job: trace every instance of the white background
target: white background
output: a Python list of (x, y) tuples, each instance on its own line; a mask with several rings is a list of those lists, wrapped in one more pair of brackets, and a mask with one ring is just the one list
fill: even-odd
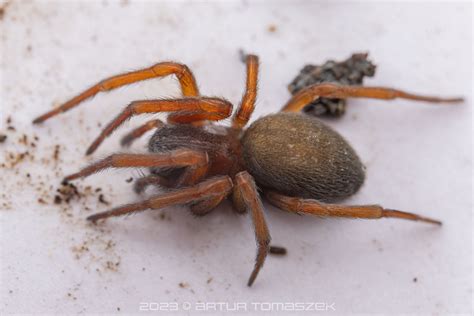
[[(470, 3), (322, 3), (280, 1), (252, 4), (248, 1), (211, 3), (112, 1), (80, 2), (43, 2), (17, 1), (7, 5), (0, 23), (1, 60), (0, 132), (8, 135), (7, 141), (0, 145), (1, 158), (10, 163), (8, 156), (29, 151), (31, 157), (11, 168), (0, 168), (0, 247), (1, 253), (0, 312), (57, 313), (139, 313), (139, 302), (227, 302), (230, 309), (235, 302), (335, 302), (336, 314), (359, 313), (470, 313), (472, 292), (472, 213), (471, 190), (472, 10)], [(75, 110), (34, 127), (30, 124), (33, 118), (107, 76), (144, 67), (166, 59), (186, 63), (193, 70), (203, 94), (224, 96), (237, 105), (243, 92), (245, 69), (238, 57), (238, 49), (259, 54), (261, 61), (259, 100), (252, 120), (277, 110), (290, 98), (286, 86), (306, 63), (320, 64), (328, 59), (343, 60), (353, 52), (367, 51), (378, 66), (375, 78), (366, 81), (367, 85), (391, 86), (419, 93), (466, 97), (464, 104), (453, 106), (432, 105), (407, 101), (350, 100), (347, 114), (342, 119), (326, 121), (351, 142), (367, 167), (367, 181), (359, 193), (345, 203), (361, 204), (374, 203), (401, 210), (417, 212), (444, 221), (442, 227), (393, 219), (373, 220), (323, 219), (290, 215), (265, 204), (273, 243), (289, 248), (286, 258), (269, 256), (252, 289), (245, 285), (253, 266), (256, 245), (249, 217), (235, 215), (227, 202), (205, 218), (195, 218), (183, 208), (149, 211), (131, 217), (112, 219), (97, 227), (85, 223), (86, 215), (138, 199), (125, 179), (141, 175), (137, 170), (108, 171), (77, 182), (82, 191), (86, 186), (101, 187), (110, 207), (97, 202), (98, 192), (65, 206), (51, 203), (62, 177), (92, 161), (119, 150), (120, 136), (146, 118), (135, 118), (104, 143), (90, 159), (83, 152), (100, 130), (98, 123), (105, 124), (131, 100), (180, 95), (174, 79), (153, 80), (98, 96)], [(18, 143), (23, 134), (40, 137), (35, 149)], [(51, 160), (55, 145), (61, 145), (58, 162)], [(11, 116), (16, 131), (7, 131), (6, 117)], [(132, 150), (144, 151), (145, 139)]]

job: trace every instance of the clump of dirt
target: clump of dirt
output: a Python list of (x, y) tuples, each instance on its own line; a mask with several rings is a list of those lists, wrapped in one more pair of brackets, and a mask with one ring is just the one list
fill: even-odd
[(54, 200), (55, 204), (60, 204), (63, 202), (68, 203), (75, 198), (79, 200), (83, 195), (79, 192), (78, 187), (71, 183), (62, 183), (60, 188), (59, 188), (55, 191), (59, 194), (55, 196)]
[[(63, 169), (63, 157), (69, 148), (59, 143), (42, 143), (39, 137), (24, 126), (14, 123), (13, 117), (8, 117), (4, 125), (6, 129), (0, 131), (0, 143), (2, 143), (2, 154), (0, 158), (0, 165), (2, 177), (9, 180), (1, 182), (0, 193), (0, 210), (22, 211), (14, 201), (18, 198), (14, 192), (29, 192), (33, 194), (25, 194), (25, 201), (31, 197), (30, 203), (34, 203), (38, 209), (57, 213), (63, 225), (67, 225), (67, 229), (76, 238), (71, 238), (71, 244), (65, 248), (70, 248), (73, 256), (83, 263), (84, 269), (96, 271), (100, 274), (104, 272), (118, 272), (122, 260), (115, 249), (115, 242), (110, 237), (110, 231), (100, 225), (90, 225), (82, 214), (80, 216), (76, 215), (77, 210), (90, 212), (93, 208), (100, 212), (104, 205), (109, 205), (108, 198), (101, 187), (84, 186), (80, 183), (59, 183), (64, 174)], [(74, 294), (71, 290), (71, 298), (76, 299)], [(38, 216), (44, 213), (37, 212)]]

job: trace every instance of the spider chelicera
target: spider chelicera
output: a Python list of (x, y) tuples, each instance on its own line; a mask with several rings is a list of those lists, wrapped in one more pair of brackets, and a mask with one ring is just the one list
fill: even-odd
[(111, 77), (100, 82), (53, 110), (35, 119), (33, 123), (40, 123), (58, 114), (69, 110), (100, 92), (109, 91), (128, 84), (152, 78), (174, 75), (179, 79), (183, 98), (133, 101), (114, 119), (103, 130), (87, 151), (88, 155), (93, 153), (105, 138), (131, 117), (137, 115), (171, 111), (165, 123), (157, 119), (149, 121), (122, 138), (122, 145), (129, 145), (148, 131), (156, 129), (148, 144), (149, 153), (139, 154), (124, 153), (114, 154), (66, 177), (65, 182), (90, 175), (106, 168), (150, 167), (150, 174), (137, 180), (134, 189), (140, 193), (147, 185), (155, 185), (169, 190), (164, 193), (139, 202), (118, 207), (108, 211), (89, 216), (88, 220), (93, 221), (153, 209), (160, 209), (173, 205), (188, 205), (193, 214), (202, 216), (207, 214), (228, 197), (232, 199), (235, 211), (239, 213), (250, 212), (257, 242), (256, 263), (248, 281), (248, 287), (253, 284), (269, 250), (270, 236), (257, 186), (269, 202), (282, 210), (319, 216), (375, 219), (388, 217), (419, 221), (441, 225), (439, 221), (415, 214), (384, 208), (378, 205), (366, 205), (352, 206), (335, 203), (356, 193), (365, 179), (364, 167), (356, 153), (343, 137), (316, 118), (300, 113), (305, 106), (320, 97), (342, 99), (350, 97), (385, 99), (401, 98), (430, 102), (461, 102), (462, 98), (441, 98), (417, 95), (389, 88), (375, 87), (349, 86), (327, 83), (311, 85), (296, 93), (283, 107), (280, 113), (259, 118), (249, 128), (244, 129), (255, 107), (259, 63), (256, 55), (247, 55), (245, 59), (247, 72), (245, 93), (229, 127), (212, 125), (211, 121), (217, 121), (229, 118), (232, 114), (233, 105), (225, 99), (201, 96), (191, 70), (185, 65), (173, 62), (158, 63), (149, 68)]

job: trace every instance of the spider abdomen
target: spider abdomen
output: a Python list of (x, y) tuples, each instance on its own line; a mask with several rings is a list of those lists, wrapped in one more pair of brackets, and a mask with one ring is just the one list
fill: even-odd
[(243, 157), (246, 168), (255, 178), (258, 184), (262, 187), (275, 190), (283, 194), (329, 202), (345, 198), (355, 193), (362, 186), (365, 176), (364, 167), (356, 153), (343, 137), (316, 118), (294, 113), (281, 113), (261, 118), (253, 123), (246, 131), (242, 138), (243, 152)]

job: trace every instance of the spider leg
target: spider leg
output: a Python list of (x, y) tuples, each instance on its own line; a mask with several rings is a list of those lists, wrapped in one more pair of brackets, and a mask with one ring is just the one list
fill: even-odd
[(220, 120), (229, 117), (232, 111), (232, 104), (226, 100), (217, 98), (201, 97), (196, 97), (194, 98), (172, 99), (134, 101), (128, 106), (113, 120), (106, 126), (88, 149), (86, 153), (88, 155), (94, 152), (101, 143), (107, 137), (117, 128), (132, 116), (140, 114), (166, 112), (187, 111), (185, 112), (195, 111), (199, 112), (204, 117), (208, 120)]
[(262, 203), (252, 176), (248, 172), (244, 171), (237, 174), (235, 178), (236, 186), (240, 193), (240, 197), (243, 204), (245, 205), (246, 209), (250, 211), (252, 220), (254, 227), (257, 244), (257, 253), (255, 266), (248, 281), (247, 285), (251, 287), (257, 276), (259, 271), (263, 265), (269, 249), (269, 245), (271, 237), (265, 220)]
[(164, 124), (161, 120), (157, 119), (153, 120), (151, 120), (140, 126), (124, 136), (121, 141), (121, 145), (125, 147), (127, 147), (131, 146), (134, 141), (142, 136), (147, 132), (153, 129), (161, 128)]
[(200, 126), (206, 123), (206, 120), (216, 121), (221, 120), (229, 116), (224, 117), (219, 113), (214, 113), (199, 111), (180, 111), (175, 113), (171, 113), (167, 118), (167, 122), (173, 124), (185, 124), (190, 123), (196, 126)]
[(323, 83), (309, 86), (296, 93), (286, 104), (281, 111), (286, 112), (297, 112), (303, 109), (308, 104), (314, 101), (320, 97), (344, 99), (350, 97), (366, 98), (385, 99), (389, 100), (390, 99), (401, 98), (434, 103), (453, 103), (462, 102), (464, 98), (443, 98), (431, 96), (424, 96), (410, 93), (399, 90), (389, 88), (379, 87), (347, 86), (330, 83)]
[(149, 185), (161, 186), (169, 188), (171, 187), (175, 187), (174, 182), (164, 178), (158, 175), (152, 174), (145, 176), (137, 179), (134, 184), (134, 190), (137, 194), (141, 194)]
[(321, 203), (315, 200), (292, 197), (287, 196), (271, 191), (264, 193), (269, 202), (279, 208), (290, 212), (311, 214), (313, 215), (327, 217), (337, 217), (360, 218), (368, 219), (391, 218), (396, 218), (416, 221), (420, 221), (432, 224), (443, 225), (440, 221), (415, 214), (396, 210), (386, 209), (378, 205), (362, 205), (354, 206), (346, 205)]
[(215, 208), (229, 195), (230, 191), (231, 190), (219, 194), (213, 195), (213, 196), (198, 202), (190, 206), (191, 212), (195, 215), (199, 216), (203, 216), (207, 214), (213, 210)]
[[(78, 172), (64, 178), (63, 182), (66, 182), (91, 175), (92, 174), (108, 168), (119, 168), (142, 167), (152, 167), (156, 168), (163, 167), (191, 167), (202, 168), (200, 167), (208, 163), (208, 158), (207, 153), (205, 153), (188, 149), (178, 149), (176, 150), (164, 153), (144, 154), (114, 154), (104, 159), (98, 161), (86, 167)], [(186, 182), (189, 177), (194, 177), (194, 175), (186, 175)]]
[(186, 186), (193, 185), (195, 184), (206, 176), (208, 169), (208, 161), (203, 159), (203, 160), (195, 164), (187, 166), (184, 171), (182, 175), (177, 178), (172, 180), (158, 175), (152, 174), (143, 177), (138, 179), (137, 180), (134, 185), (134, 191), (138, 194), (142, 193), (149, 185), (161, 186), (169, 188), (174, 188)]
[(130, 84), (144, 80), (171, 75), (174, 74), (178, 78), (181, 88), (183, 96), (188, 97), (194, 97), (199, 95), (199, 91), (194, 77), (190, 69), (185, 65), (173, 62), (162, 62), (145, 69), (117, 75), (101, 81), (68, 101), (57, 108), (46, 113), (40, 116), (33, 121), (34, 124), (40, 123), (63, 112), (65, 112), (77, 106), (82, 102), (94, 96), (100, 92), (108, 91)]
[[(174, 187), (179, 187), (193, 185), (205, 177), (209, 168), (209, 160), (207, 159), (206, 160), (202, 160), (198, 163), (191, 165), (186, 168), (184, 172), (177, 180)], [(207, 158), (207, 153), (205, 157)]]
[(211, 199), (217, 196), (225, 196), (230, 193), (233, 184), (231, 178), (227, 176), (220, 176), (202, 182), (194, 186), (181, 189), (163, 194), (140, 202), (124, 205), (105, 212), (95, 214), (88, 217), (87, 219), (93, 222), (110, 217), (124, 215), (138, 212), (150, 209), (160, 209), (174, 205), (181, 205), (204, 200)]
[(239, 107), (234, 116), (232, 120), (232, 127), (240, 129), (244, 127), (249, 120), (254, 110), (257, 92), (258, 72), (259, 64), (259, 60), (257, 56), (253, 55), (246, 55), (246, 63), (247, 71), (246, 88)]

